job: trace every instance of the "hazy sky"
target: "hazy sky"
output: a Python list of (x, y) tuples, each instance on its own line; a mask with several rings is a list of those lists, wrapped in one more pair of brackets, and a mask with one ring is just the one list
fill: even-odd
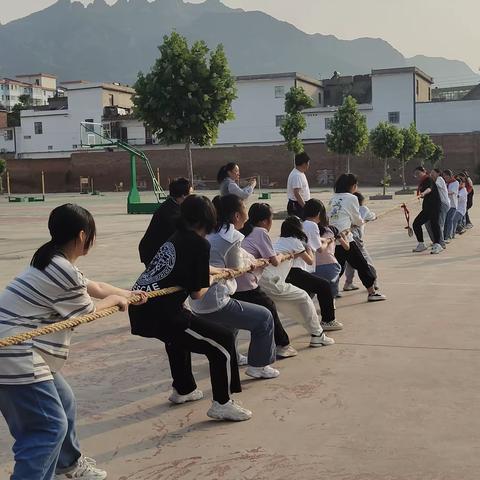
[[(366, 36), (384, 38), (406, 56), (421, 54), (464, 60), (476, 71), (480, 69), (480, 29), (478, 24), (480, 17), (480, 0), (388, 0), (223, 0), (226, 5), (247, 10), (261, 10), (279, 19), (287, 21), (309, 33), (333, 34), (340, 38), (349, 39)], [(5, 23), (51, 5), (56, 0), (0, 0), (0, 22)], [(469, 81), (469, 79), (445, 79), (453, 82)], [(202, 3), (203, 0), (188, 0), (194, 3)], [(81, 0), (86, 4), (93, 0)], [(106, 0), (111, 4), (117, 0)]]

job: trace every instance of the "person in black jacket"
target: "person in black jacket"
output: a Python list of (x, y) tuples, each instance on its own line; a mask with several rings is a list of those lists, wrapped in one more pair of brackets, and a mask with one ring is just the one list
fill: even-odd
[(424, 242), (422, 226), (428, 222), (430, 222), (433, 238), (432, 254), (439, 254), (443, 249), (440, 243), (441, 239), (440, 234), (439, 217), (441, 200), (437, 186), (426, 170), (422, 167), (417, 167), (415, 171), (420, 181), (418, 188), (418, 194), (419, 198), (423, 199), (422, 210), (415, 219), (413, 223), (413, 229), (418, 242), (417, 246), (412, 252), (422, 252), (428, 249)]
[(170, 196), (159, 207), (154, 214), (144, 236), (140, 242), (139, 247), (140, 258), (142, 262), (147, 267), (154, 257), (160, 247), (176, 230), (176, 223), (180, 215), (180, 206), (186, 197), (191, 193), (192, 189), (190, 182), (185, 178), (179, 178), (172, 181), (169, 186), (169, 190)]

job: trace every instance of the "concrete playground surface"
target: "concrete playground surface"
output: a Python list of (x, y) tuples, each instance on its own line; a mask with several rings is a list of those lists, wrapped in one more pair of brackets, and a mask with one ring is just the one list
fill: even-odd
[[(367, 305), (365, 290), (345, 294), (337, 303), (337, 319), (345, 324), (344, 331), (332, 333), (337, 343), (329, 348), (310, 349), (305, 331), (289, 319), (284, 319), (293, 344), (299, 351), (299, 356), (276, 363), (282, 374), (275, 380), (255, 381), (242, 374), (244, 391), (236, 397), (255, 414), (251, 421), (235, 424), (214, 422), (205, 415), (211, 400), (208, 366), (203, 357), (194, 356), (194, 373), (206, 399), (192, 404), (173, 406), (168, 403), (171, 379), (162, 342), (131, 336), (126, 314), (118, 314), (77, 329), (64, 373), (77, 396), (79, 436), (84, 454), (95, 458), (113, 480), (201, 479), (216, 480), (318, 479), (379, 480), (476, 480), (480, 467), (480, 345), (478, 287), (480, 283), (480, 211), (474, 206), (471, 221), (479, 225), (451, 243), (439, 256), (410, 253), (416, 242), (406, 234), (404, 217), (399, 205), (406, 200), (411, 202), (412, 220), (419, 206), (413, 197), (397, 197), (390, 201), (369, 202), (370, 208), (384, 216), (368, 225), (366, 241), (378, 269), (381, 289), (389, 301)], [(95, 249), (78, 264), (87, 277), (129, 288), (142, 270), (136, 247), (149, 221), (149, 216), (127, 216), (125, 193), (101, 196), (49, 195), (45, 203), (9, 204), (0, 196), (0, 289), (28, 264), (35, 248), (47, 240), (47, 217), (52, 207), (67, 202), (76, 202), (91, 210), (97, 220), (98, 236)], [(0, 478), (7, 478), (12, 467), (11, 440), (4, 421), (0, 421)], [(275, 194), (271, 202), (275, 209), (285, 209), (285, 194)], [(313, 195), (327, 201), (331, 193), (324, 192)], [(278, 235), (280, 221), (276, 221), (271, 236)]]

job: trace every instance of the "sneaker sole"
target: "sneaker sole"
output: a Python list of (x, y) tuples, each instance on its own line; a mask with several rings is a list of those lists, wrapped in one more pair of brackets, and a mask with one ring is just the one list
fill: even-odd
[(344, 327), (334, 327), (322, 326), (323, 331), (328, 332), (334, 331), (338, 331), (343, 330)]
[(370, 299), (369, 297), (368, 302), (374, 303), (375, 302), (385, 301), (388, 299), (384, 298), (380, 298)]
[(276, 378), (280, 375), (278, 374), (274, 376), (266, 376), (260, 375), (258, 376), (251, 373), (245, 372), (245, 376), (246, 375), (252, 378), (257, 379), (271, 379)]
[(233, 422), (246, 421), (251, 419), (252, 415), (246, 415), (242, 418), (236, 418), (226, 417), (219, 415), (213, 414), (209, 412), (207, 412), (207, 416), (212, 419), (220, 421), (229, 421)]

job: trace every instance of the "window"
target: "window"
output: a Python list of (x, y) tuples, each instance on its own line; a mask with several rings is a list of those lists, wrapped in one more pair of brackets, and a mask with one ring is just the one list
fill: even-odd
[(275, 86), (275, 98), (283, 98), (285, 95), (285, 87), (283, 86)]
[(110, 106), (114, 106), (114, 96), (113, 94), (109, 94), (108, 96), (109, 100), (109, 104)]
[(12, 141), (13, 139), (13, 130), (6, 130), (5, 136), (5, 140), (8, 141)]
[(43, 134), (43, 126), (42, 122), (34, 122), (34, 130), (35, 134)]
[(420, 88), (419, 85), (419, 81), (417, 78), (416, 83), (416, 94), (419, 95)]
[(400, 122), (400, 112), (389, 112), (388, 115), (388, 119), (389, 123), (395, 124), (399, 124)]
[(431, 88), (429, 88), (428, 91), (428, 100), (431, 101)]
[(280, 127), (282, 126), (285, 119), (285, 115), (277, 115), (276, 118), (276, 127)]
[(48, 150), (53, 150), (53, 146), (50, 145), (46, 148), (48, 148)]
[(78, 149), (78, 145), (77, 144), (73, 144), (72, 147), (74, 149)]
[(332, 119), (331, 117), (327, 117), (326, 119), (325, 117), (325, 130), (330, 130), (331, 128)]
[(31, 136), (30, 135), (26, 135), (25, 134), (24, 139), (27, 140), (31, 139)]
[(37, 79), (36, 78), (35, 83), (38, 87), (40, 84), (40, 83), (39, 79)]

